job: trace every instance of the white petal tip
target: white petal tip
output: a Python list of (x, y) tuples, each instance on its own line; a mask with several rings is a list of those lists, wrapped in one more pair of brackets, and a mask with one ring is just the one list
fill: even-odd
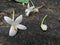
[(11, 34), (8, 35), (12, 37), (12, 36), (16, 36), (15, 35)]
[(26, 16), (29, 16), (30, 12), (28, 12), (27, 11)]
[(20, 17), (23, 19), (23, 15), (21, 13)]
[(28, 17), (30, 15), (24, 15)]
[(27, 10), (29, 9), (25, 9), (25, 12), (29, 11)]
[(6, 17), (8, 16), (4, 16), (4, 19), (8, 18)]
[(26, 25), (25, 27), (25, 31), (27, 29)]
[(17, 28), (15, 31), (11, 25), (11, 27), (9, 32), (9, 36), (15, 36), (17, 32)]
[(20, 16), (23, 17), (22, 13)]
[(13, 33), (9, 33), (9, 36), (15, 36), (16, 34), (16, 32), (11, 32)]
[(25, 25), (22, 30), (26, 30), (27, 28)]

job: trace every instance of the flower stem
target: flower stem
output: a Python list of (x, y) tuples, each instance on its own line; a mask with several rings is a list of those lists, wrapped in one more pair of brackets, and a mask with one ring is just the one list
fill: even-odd
[(44, 6), (46, 5), (43, 3), (42, 4), (42, 5), (36, 8), (38, 8), (38, 9), (43, 7)]
[(13, 8), (13, 16), (12, 17), (14, 21), (14, 13), (15, 13)]
[(38, 9), (43, 7), (45, 5), (40, 5), (42, 6), (37, 7)]
[(45, 15), (41, 23), (42, 25), (44, 21), (47, 17), (47, 15)]
[(34, 3), (30, 0), (31, 3), (34, 7)]

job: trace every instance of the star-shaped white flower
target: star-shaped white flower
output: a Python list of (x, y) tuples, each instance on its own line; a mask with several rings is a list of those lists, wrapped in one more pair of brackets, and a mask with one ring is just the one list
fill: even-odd
[(33, 6), (30, 6), (30, 4), (28, 2), (27, 9), (25, 9), (26, 16), (30, 16), (28, 15), (32, 12), (39, 12), (39, 8), (41, 8), (46, 5), (44, 3), (40, 6), (38, 7), (34, 7), (36, 6), (32, 3), (34, 2), (31, 2)]
[(35, 7), (36, 6), (31, 6), (31, 8), (29, 3), (28, 3), (26, 11), (25, 9), (26, 16), (30, 16), (29, 15), (33, 10)]
[(10, 31), (9, 32), (9, 36), (15, 36), (18, 30), (17, 29), (17, 28), (23, 30), (27, 29), (27, 27), (21, 24), (18, 24), (22, 22), (23, 16), (22, 15), (18, 16), (15, 20), (14, 22), (14, 19), (12, 19), (6, 16), (4, 16), (4, 20), (9, 24), (11, 25)]

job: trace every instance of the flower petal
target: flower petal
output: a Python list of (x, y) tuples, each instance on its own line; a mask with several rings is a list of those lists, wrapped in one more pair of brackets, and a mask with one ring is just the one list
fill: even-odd
[(19, 24), (18, 23), (17, 28), (24, 30), (28, 28), (27, 27), (21, 24)]
[(23, 18), (23, 16), (21, 15), (17, 17), (15, 21), (17, 24), (21, 23)]
[(31, 10), (35, 8), (35, 6), (31, 6), (30, 8)]
[(15, 31), (12, 25), (9, 32), (9, 36), (15, 36), (17, 32), (17, 27)]
[(35, 7), (33, 6), (30, 7), (25, 10), (25, 12), (29, 12), (27, 11), (32, 12), (33, 11)]
[(13, 22), (14, 21), (10, 18), (6, 16), (4, 16), (4, 20), (9, 24), (12, 24)]
[(35, 7), (34, 6), (30, 6), (32, 7), (28, 8), (28, 11), (32, 12), (33, 11)]
[(25, 8), (25, 12), (28, 12), (30, 10), (26, 9)]
[(26, 16), (29, 16), (30, 12), (29, 10), (27, 13), (26, 11)]
[(41, 24), (41, 26), (42, 30), (46, 31), (47, 29), (47, 25), (43, 24)]
[(30, 8), (30, 4), (28, 2), (27, 8)]

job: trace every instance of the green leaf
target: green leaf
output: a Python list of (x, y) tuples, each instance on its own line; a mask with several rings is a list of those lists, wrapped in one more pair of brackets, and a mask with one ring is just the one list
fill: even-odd
[(23, 3), (28, 3), (30, 1), (28, 0), (15, 0), (15, 1)]

